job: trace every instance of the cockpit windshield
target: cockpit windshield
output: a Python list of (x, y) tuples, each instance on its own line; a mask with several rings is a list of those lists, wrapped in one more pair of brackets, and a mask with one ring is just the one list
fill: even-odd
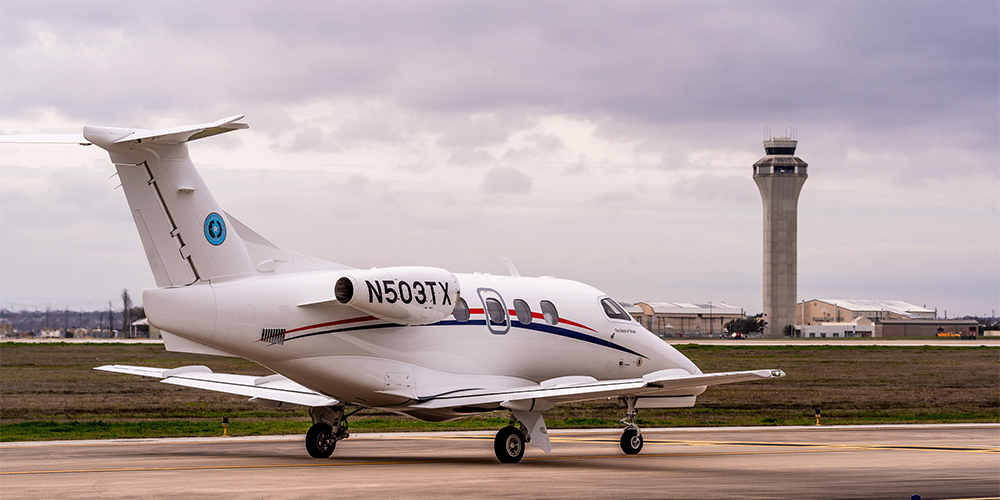
[(601, 300), (601, 304), (605, 314), (608, 318), (629, 321), (633, 318), (617, 303), (612, 299), (607, 297)]

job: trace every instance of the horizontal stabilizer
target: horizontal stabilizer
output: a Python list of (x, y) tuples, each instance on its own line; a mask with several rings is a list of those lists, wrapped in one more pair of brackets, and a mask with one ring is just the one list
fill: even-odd
[(331, 406), (341, 404), (338, 400), (313, 391), (294, 382), (280, 375), (274, 375), (263, 377), (216, 373), (204, 366), (188, 366), (170, 369), (122, 365), (106, 365), (93, 369), (111, 372), (160, 378), (165, 383), (257, 398), (261, 400), (266, 400), (308, 406)]
[(246, 123), (236, 123), (246, 115), (236, 115), (209, 123), (152, 130), (136, 130), (131, 133), (113, 141), (115, 144), (133, 141), (151, 140), (158, 143), (171, 144), (179, 144), (235, 130), (250, 128)]

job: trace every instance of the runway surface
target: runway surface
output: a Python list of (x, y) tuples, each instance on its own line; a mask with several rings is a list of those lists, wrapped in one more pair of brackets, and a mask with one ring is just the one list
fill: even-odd
[(815, 498), (909, 498), (918, 493), (923, 499), (1000, 498), (1000, 425), (718, 428), (644, 430), (645, 446), (639, 456), (625, 456), (618, 447), (619, 431), (552, 431), (553, 452), (548, 455), (531, 446), (520, 464), (499, 464), (492, 453), (493, 432), (357, 435), (339, 443), (331, 459), (315, 460), (306, 455), (301, 436), (237, 438), (10, 443), (0, 445), (0, 495), (4, 498), (211, 498), (215, 499), (358, 498), (647, 498)]

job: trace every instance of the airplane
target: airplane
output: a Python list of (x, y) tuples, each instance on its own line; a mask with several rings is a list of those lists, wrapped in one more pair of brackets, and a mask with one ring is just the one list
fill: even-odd
[(256, 362), (275, 373), (262, 377), (217, 373), (202, 365), (165, 368), (119, 365), (99, 366), (95, 370), (159, 378), (164, 383), (240, 395), (263, 406), (303, 405), (313, 421), (305, 439), (306, 451), (314, 458), (330, 458), (338, 441), (349, 437), (346, 409), (376, 408), (431, 422), (447, 421), (485, 412), (510, 410), (510, 422), (494, 436), (494, 453), (501, 463), (519, 463), (528, 443), (548, 453), (552, 450), (543, 414), (557, 404), (602, 399), (614, 399), (625, 411), (620, 445), (624, 454), (639, 454), (644, 441), (636, 419), (639, 409), (691, 407), (708, 386), (782, 377), (779, 369), (704, 373), (681, 353), (635, 321), (618, 302), (594, 287), (564, 278), (521, 276), (508, 259), (509, 275), (454, 273), (443, 268), (412, 266), (360, 269), (281, 249), (221, 209), (189, 157), (187, 142), (248, 128), (241, 114), (209, 123), (154, 130), (85, 126), (82, 135), (6, 136), (0, 142), (25, 142), (94, 144), (108, 152), (119, 177), (157, 288), (143, 291), (142, 300), (149, 323), (160, 330), (167, 351), (239, 357)]

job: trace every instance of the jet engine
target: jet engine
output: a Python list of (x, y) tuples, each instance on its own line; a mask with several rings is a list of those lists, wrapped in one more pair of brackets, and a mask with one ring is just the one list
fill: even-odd
[(459, 283), (454, 274), (444, 269), (429, 267), (390, 267), (354, 272), (338, 279), (333, 292), (339, 302), (384, 320), (405, 325), (424, 325), (438, 322), (451, 314), (459, 294)]

